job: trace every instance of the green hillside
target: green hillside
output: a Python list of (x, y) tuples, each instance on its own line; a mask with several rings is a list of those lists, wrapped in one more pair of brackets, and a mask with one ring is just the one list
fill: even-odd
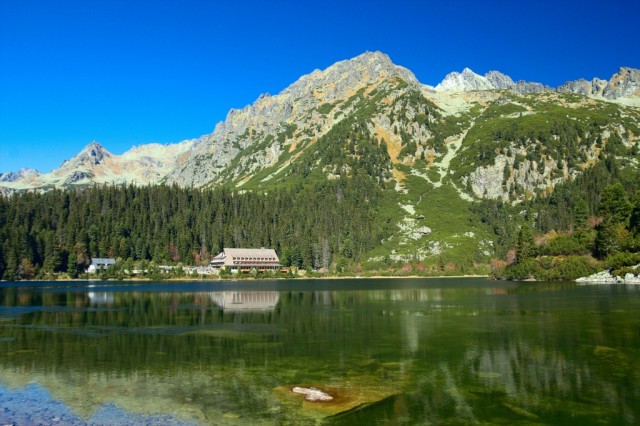
[[(305, 115), (275, 125), (274, 131), (250, 129), (234, 137), (233, 147), (238, 153), (217, 173), (217, 180), (195, 189), (164, 185), (143, 187), (119, 185), (72, 187), (66, 190), (0, 196), (0, 275), (5, 279), (77, 275), (91, 257), (117, 257), (125, 264), (206, 264), (211, 255), (225, 247), (274, 247), (285, 265), (332, 274), (385, 274), (392, 275), (493, 274), (498, 277), (560, 279), (571, 278), (608, 266), (621, 270), (639, 260), (636, 254), (640, 246), (640, 109), (577, 95), (553, 92), (519, 95), (509, 91), (474, 92), (447, 96), (423, 90), (395, 75), (367, 85), (342, 98), (323, 103)], [(195, 167), (206, 168), (216, 153), (195, 155)]]

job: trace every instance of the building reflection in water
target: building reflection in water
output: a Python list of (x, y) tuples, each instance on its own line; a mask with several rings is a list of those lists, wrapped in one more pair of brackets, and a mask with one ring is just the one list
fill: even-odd
[(96, 306), (113, 305), (115, 297), (113, 292), (88, 292), (87, 295), (92, 306)]
[(225, 292), (215, 292), (209, 293), (209, 297), (217, 306), (226, 311), (263, 311), (274, 310), (279, 300), (280, 293), (275, 291), (227, 291)]

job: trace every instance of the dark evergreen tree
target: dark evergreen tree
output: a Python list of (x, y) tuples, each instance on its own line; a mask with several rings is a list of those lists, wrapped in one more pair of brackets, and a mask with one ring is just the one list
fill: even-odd
[(620, 225), (609, 218), (605, 220), (598, 226), (595, 245), (596, 254), (601, 258), (615, 254), (620, 251), (621, 243), (619, 237), (619, 229)]
[(516, 259), (517, 263), (520, 263), (536, 255), (536, 246), (534, 240), (532, 231), (529, 225), (525, 221), (521, 227), (518, 234), (516, 249), (517, 250)]
[(610, 221), (613, 223), (621, 223), (626, 224), (629, 218), (631, 212), (632, 206), (628, 199), (626, 192), (621, 183), (615, 183), (617, 184), (607, 186), (602, 192), (601, 196), (601, 200), (598, 211), (603, 217), (605, 221)]

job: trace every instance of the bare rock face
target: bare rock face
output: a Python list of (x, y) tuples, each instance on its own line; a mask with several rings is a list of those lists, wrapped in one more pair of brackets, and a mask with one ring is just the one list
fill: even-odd
[[(175, 170), (168, 174), (167, 182), (187, 186), (202, 186), (256, 171), (274, 164), (282, 153), (292, 145), (296, 145), (305, 139), (316, 140), (333, 127), (344, 116), (337, 116), (331, 109), (334, 104), (346, 101), (360, 90), (397, 77), (412, 86), (422, 87), (411, 71), (392, 63), (388, 56), (380, 52), (367, 52), (350, 60), (339, 62), (322, 71), (316, 70), (301, 78), (277, 95), (262, 94), (253, 104), (240, 109), (232, 109), (228, 114), (225, 121), (217, 124), (213, 133), (203, 137), (196, 150)], [(231, 164), (240, 153), (244, 154), (230, 176), (221, 176), (220, 172)], [(252, 146), (259, 146), (271, 140), (270, 145), (258, 151), (253, 150)], [(322, 114), (323, 106), (329, 109), (330, 113)], [(288, 128), (295, 128), (295, 132), (288, 131)]]
[[(474, 103), (482, 107), (495, 100), (510, 102), (502, 91), (506, 90), (523, 95), (555, 91), (546, 85), (524, 81), (516, 81), (499, 71), (490, 71), (482, 77), (469, 69), (448, 74), (436, 88), (420, 84), (411, 71), (392, 63), (388, 56), (379, 52), (367, 52), (352, 59), (339, 62), (323, 70), (316, 70), (302, 77), (277, 95), (262, 94), (254, 103), (243, 108), (230, 110), (225, 120), (217, 124), (212, 133), (199, 138), (168, 145), (148, 144), (135, 147), (121, 155), (112, 154), (97, 142), (90, 143), (77, 155), (63, 163), (58, 169), (46, 174), (25, 170), (0, 174), (0, 193), (6, 194), (25, 190), (98, 184), (116, 184), (129, 183), (143, 185), (163, 182), (188, 187), (202, 187), (227, 182), (240, 186), (265, 169), (272, 168), (262, 182), (273, 179), (345, 118), (361, 112), (372, 115), (366, 124), (368, 132), (379, 141), (384, 139), (392, 163), (411, 167), (418, 161), (424, 161), (431, 165), (447, 159), (441, 172), (447, 172), (449, 162), (458, 152), (456, 148), (446, 157), (447, 148), (433, 146), (436, 125), (441, 117), (467, 112)], [(538, 165), (525, 163), (506, 177), (505, 168), (513, 168), (513, 157), (497, 159), (494, 164), (478, 168), (464, 178), (476, 197), (508, 199), (510, 191), (535, 191), (555, 184), (547, 161)], [(557, 91), (573, 92), (602, 99), (624, 99), (640, 95), (640, 70), (622, 68), (609, 80), (579, 80), (562, 85)], [(470, 124), (460, 120), (459, 135), (464, 135)], [(333, 178), (339, 178), (341, 171), (328, 168), (325, 172)], [(639, 101), (634, 97), (629, 104)]]
[(81, 152), (71, 159), (64, 162), (60, 167), (76, 168), (74, 167), (97, 165), (101, 163), (105, 158), (109, 158), (113, 155), (105, 149), (102, 145), (95, 141), (93, 141), (84, 148)]
[(640, 70), (626, 67), (622, 67), (609, 81), (603, 91), (603, 96), (608, 99), (616, 99), (622, 97), (628, 97), (640, 94)]
[(194, 145), (195, 141), (187, 141), (170, 145), (148, 144), (133, 148), (121, 155), (115, 155), (106, 150), (102, 145), (94, 141), (86, 146), (82, 151), (72, 158), (63, 162), (59, 168), (49, 173), (43, 174), (31, 169), (24, 169), (17, 173), (5, 173), (1, 175), (0, 192), (6, 194), (27, 189), (62, 187), (94, 184), (112, 184), (129, 183), (145, 185), (152, 183), (158, 183), (169, 171), (174, 169), (184, 153), (189, 152)]
[(505, 156), (499, 156), (493, 165), (478, 168), (470, 174), (469, 178), (471, 181), (471, 187), (475, 195), (479, 198), (498, 199), (502, 199), (506, 198), (506, 194), (502, 187), (502, 182), (503, 170), (507, 160)]
[(15, 173), (11, 172), (0, 173), (0, 182), (14, 182), (21, 179), (24, 179), (38, 176), (41, 173), (36, 170), (28, 168), (24, 168)]
[(612, 100), (629, 97), (640, 96), (640, 70), (622, 66), (608, 81), (596, 78), (590, 81), (583, 79), (567, 82), (555, 89), (541, 83), (529, 82), (522, 80), (515, 82), (508, 76), (498, 71), (491, 71), (482, 76), (475, 73), (468, 68), (464, 69), (462, 73), (454, 72), (447, 75), (441, 83), (436, 86), (436, 91), (455, 93), (462, 92), (493, 90), (509, 90), (521, 94), (549, 92), (555, 91), (562, 92), (576, 93), (592, 97), (597, 97)]
[(519, 94), (524, 95), (530, 93), (539, 93), (553, 91), (552, 87), (539, 83), (533, 82), (529, 82), (522, 80), (515, 82), (508, 76), (496, 71), (491, 71), (484, 76), (491, 82), (495, 89), (502, 90), (510, 90)]
[(453, 93), (483, 90), (509, 90), (521, 94), (536, 93), (554, 91), (551, 87), (539, 83), (529, 82), (522, 80), (515, 82), (509, 76), (497, 71), (490, 71), (483, 76), (473, 73), (468, 67), (461, 73), (455, 72), (448, 74), (442, 82), (435, 87), (437, 91), (449, 92)]
[(550, 87), (541, 83), (531, 82), (527, 82), (523, 80), (520, 80), (510, 89), (520, 94), (536, 93), (540, 93), (552, 91), (554, 90)]
[[(435, 87), (435, 91), (452, 92), (464, 92), (478, 90), (492, 90), (496, 88), (490, 80), (475, 73), (468, 68), (465, 68), (462, 73), (453, 72), (447, 75), (442, 82)], [(497, 80), (497, 75), (492, 75), (492, 79)], [(500, 84), (505, 84), (507, 83), (501, 80)], [(508, 77), (498, 73), (496, 73), (503, 77)]]
[(66, 178), (64, 182), (66, 185), (78, 183), (79, 182), (86, 179), (87, 180), (91, 179), (93, 177), (91, 173), (89, 173), (81, 171), (74, 171), (73, 173)]
[(512, 88), (515, 84), (513, 80), (508, 76), (498, 71), (489, 71), (484, 77), (492, 84), (493, 88), (501, 90), (504, 89), (508, 89)]
[(608, 81), (596, 78), (590, 81), (582, 79), (567, 82), (557, 88), (558, 92), (566, 92), (582, 94), (587, 96), (596, 97), (612, 100), (640, 95), (640, 70), (626, 67), (622, 67)]

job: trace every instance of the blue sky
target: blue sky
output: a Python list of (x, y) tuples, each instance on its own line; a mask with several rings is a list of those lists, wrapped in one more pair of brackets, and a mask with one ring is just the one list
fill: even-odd
[(449, 72), (469, 67), (479, 74), (498, 69), (516, 80), (538, 81), (554, 86), (576, 78), (610, 77), (621, 66), (640, 68), (640, 44), (637, 33), (640, 4), (637, 0), (609, 1), (402, 1), (232, 1), (178, 0), (174, 1), (110, 0), (55, 1), (0, 0), (0, 172), (28, 167), (48, 172), (94, 139), (117, 155), (136, 145), (153, 142), (170, 143), (209, 134), (230, 108), (241, 108), (253, 102), (262, 92), (278, 93), (302, 75), (368, 51), (379, 50), (388, 54), (395, 63), (411, 69), (422, 83), (435, 85)]

